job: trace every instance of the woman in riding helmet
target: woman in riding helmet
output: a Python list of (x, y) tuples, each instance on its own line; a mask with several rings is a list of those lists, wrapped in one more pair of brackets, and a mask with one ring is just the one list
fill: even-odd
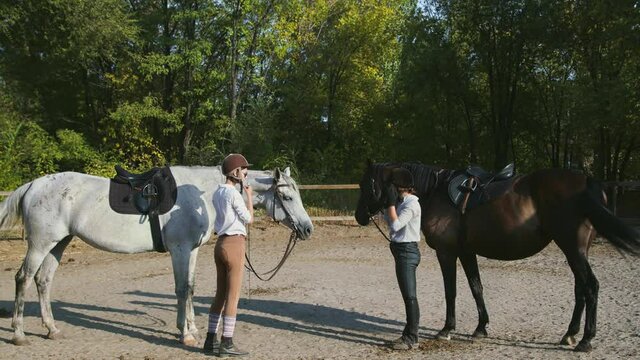
[[(236, 318), (244, 268), (245, 240), (247, 233), (246, 225), (251, 223), (253, 219), (252, 189), (244, 183), (250, 165), (242, 154), (230, 154), (223, 160), (222, 171), (226, 178), (226, 182), (218, 187), (213, 196), (213, 203), (216, 215), (214, 229), (218, 237), (215, 248), (214, 254), (217, 276), (217, 285), (215, 297), (210, 308), (208, 330), (203, 350), (207, 354), (217, 355), (221, 357), (230, 357), (247, 356), (248, 352), (238, 349), (234, 344), (232, 340), (236, 322)], [(221, 319), (223, 323), (222, 337), (218, 344), (217, 333)], [(246, 201), (244, 201), (241, 194), (236, 188), (239, 183), (246, 194)]]
[(418, 246), (420, 239), (420, 231), (421, 209), (418, 199), (414, 194), (412, 174), (405, 168), (397, 167), (390, 172), (390, 183), (382, 187), (385, 204), (385, 217), (390, 230), (390, 249), (395, 261), (395, 270), (398, 283), (404, 302), (406, 314), (406, 324), (401, 337), (388, 343), (391, 348), (397, 350), (408, 350), (417, 348), (418, 342), (418, 332), (420, 313), (416, 293), (416, 269), (420, 261), (420, 252)]

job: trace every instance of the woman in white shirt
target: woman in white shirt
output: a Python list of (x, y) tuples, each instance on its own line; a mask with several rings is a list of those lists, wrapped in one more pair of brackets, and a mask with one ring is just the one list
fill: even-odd
[(418, 246), (420, 239), (420, 229), (421, 209), (417, 196), (413, 195), (414, 187), (412, 175), (406, 168), (396, 168), (391, 171), (390, 184), (383, 186), (383, 194), (386, 210), (385, 215), (390, 231), (390, 248), (395, 260), (395, 268), (398, 284), (404, 301), (406, 314), (406, 324), (401, 337), (388, 343), (391, 348), (397, 350), (409, 350), (418, 347), (418, 332), (420, 313), (416, 293), (416, 269), (420, 261), (420, 254)]
[[(232, 339), (235, 327), (244, 267), (245, 239), (247, 234), (246, 225), (251, 223), (253, 219), (252, 188), (243, 185), (250, 165), (242, 154), (230, 154), (223, 160), (222, 171), (226, 177), (226, 183), (220, 185), (213, 195), (213, 203), (216, 214), (214, 229), (218, 236), (214, 252), (217, 277), (217, 285), (215, 297), (209, 311), (209, 318), (208, 331), (203, 350), (207, 354), (223, 357), (230, 357), (247, 356), (248, 352), (238, 349), (233, 343)], [(246, 203), (236, 187), (237, 183), (243, 186), (247, 196)], [(217, 332), (222, 319), (224, 329), (219, 343), (217, 339)]]

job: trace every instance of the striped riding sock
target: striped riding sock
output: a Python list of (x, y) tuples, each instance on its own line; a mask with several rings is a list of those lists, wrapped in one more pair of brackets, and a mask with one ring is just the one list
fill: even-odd
[(228, 338), (229, 338), (233, 337), (236, 321), (236, 317), (226, 316), (224, 316), (223, 329), (223, 337)]
[(209, 316), (208, 332), (213, 334), (217, 333), (217, 330), (219, 326), (221, 318), (220, 314), (211, 312), (210, 311)]

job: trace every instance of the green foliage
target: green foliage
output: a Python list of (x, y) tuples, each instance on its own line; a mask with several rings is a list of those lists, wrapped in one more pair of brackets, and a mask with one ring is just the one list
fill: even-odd
[[(341, 183), (358, 181), (366, 159), (381, 161), (414, 161), (454, 168), (473, 163), (489, 168), (514, 160), (520, 173), (543, 167), (572, 167), (607, 180), (640, 177), (640, 78), (639, 15), (635, 1), (598, 2), (585, 6), (581, 1), (549, 2), (443, 0), (245, 1), (207, 1), (29, 0), (0, 3), (0, 187), (9, 189), (45, 173), (70, 170), (110, 176), (114, 162), (139, 171), (163, 164), (217, 165), (228, 152), (243, 152), (256, 168), (290, 167), (302, 183)], [(316, 205), (323, 206), (321, 195), (309, 195)]]
[(54, 139), (50, 136), (36, 123), (32, 120), (22, 117), (16, 112), (10, 111), (11, 105), (7, 99), (1, 102), (5, 110), (0, 112), (0, 157), (0, 189), (12, 189), (31, 179), (56, 171), (56, 162), (60, 157), (59, 149)]
[(277, 169), (283, 170), (288, 167), (290, 168), (291, 174), (294, 178), (298, 178), (300, 181), (304, 181), (306, 179), (300, 177), (300, 173), (297, 165), (295, 161), (295, 152), (289, 149), (279, 153), (271, 154), (263, 163), (263, 169)]
[(107, 177), (112, 177), (114, 172), (114, 166), (116, 161), (108, 159), (104, 155), (88, 145), (84, 137), (80, 134), (72, 130), (65, 129), (57, 131), (56, 136), (58, 141), (59, 157), (57, 160), (57, 171), (72, 171)]
[(151, 135), (150, 129), (154, 127), (159, 128), (162, 135), (173, 135), (181, 130), (180, 113), (176, 112), (170, 113), (164, 110), (158, 105), (156, 100), (147, 96), (142, 103), (127, 103), (122, 105), (101, 123), (101, 131), (104, 141), (104, 146), (110, 149), (118, 159), (122, 159), (131, 169), (142, 170), (155, 166), (165, 165), (166, 160), (162, 151)]

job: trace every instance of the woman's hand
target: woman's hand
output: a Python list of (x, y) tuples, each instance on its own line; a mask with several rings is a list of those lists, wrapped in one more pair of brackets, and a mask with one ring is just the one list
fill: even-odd
[(382, 191), (382, 195), (383, 199), (381, 199), (383, 202), (384, 207), (387, 208), (396, 204), (398, 197), (398, 193), (396, 187), (391, 183), (387, 183), (389, 184), (383, 184)]

